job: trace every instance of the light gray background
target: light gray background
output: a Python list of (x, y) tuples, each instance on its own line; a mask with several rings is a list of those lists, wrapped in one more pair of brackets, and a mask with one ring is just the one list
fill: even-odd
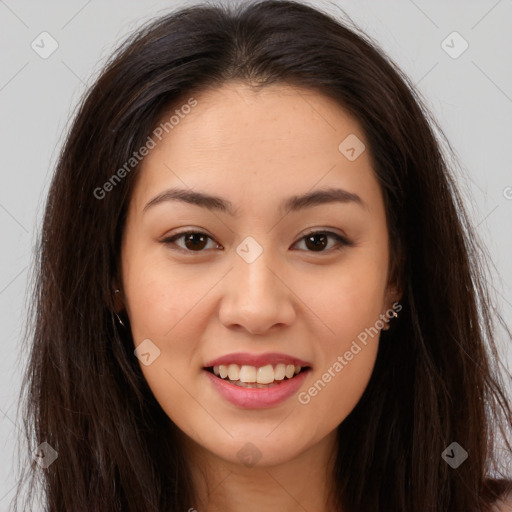
[[(16, 459), (15, 443), (20, 433), (16, 409), (21, 373), (25, 360), (19, 346), (28, 300), (26, 290), (36, 233), (40, 226), (45, 196), (72, 109), (116, 44), (145, 20), (191, 2), (157, 1), (30, 1), (0, 0), (0, 109), (1, 173), (0, 204), (1, 243), (0, 260), (0, 316), (1, 320), (0, 397), (0, 510), (7, 510), (14, 491)], [(309, 2), (340, 17), (339, 6), (389, 54), (418, 86), (458, 154), (467, 176), (461, 180), (473, 220), (496, 265), (495, 285), (508, 326), (512, 324), (512, 267), (509, 262), (512, 249), (512, 139), (512, 0), (473, 1), (377, 0), (365, 1)], [(48, 31), (60, 46), (48, 59), (42, 59), (30, 46), (42, 31)], [(458, 31), (470, 46), (455, 60), (440, 45), (454, 31)], [(512, 353), (509, 341), (502, 339), (502, 359), (511, 369)], [(452, 38), (445, 43), (458, 50), (462, 42)]]

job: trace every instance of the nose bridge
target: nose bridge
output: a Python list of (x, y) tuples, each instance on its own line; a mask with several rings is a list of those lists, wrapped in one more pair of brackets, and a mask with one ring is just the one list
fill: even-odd
[[(250, 257), (246, 260), (243, 255), (238, 257), (235, 264), (235, 269), (236, 278), (242, 289), (246, 288), (244, 294), (247, 296), (258, 295), (262, 294), (266, 295), (270, 292), (275, 291), (275, 274), (269, 270), (275, 264), (275, 260), (272, 256), (270, 250), (266, 250), (257, 255), (252, 258), (254, 249), (250, 248), (245, 255)], [(236, 253), (242, 252), (245, 249), (239, 248)]]
[(220, 311), (222, 322), (227, 326), (235, 324), (241, 325), (251, 332), (262, 332), (276, 324), (288, 323), (292, 320), (294, 313), (293, 305), (290, 300), (290, 292), (279, 277), (280, 264), (276, 260), (271, 249), (266, 249), (252, 237), (246, 237), (236, 249), (232, 271)]

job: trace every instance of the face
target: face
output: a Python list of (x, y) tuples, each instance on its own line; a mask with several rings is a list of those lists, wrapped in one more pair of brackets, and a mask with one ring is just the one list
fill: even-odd
[[(288, 461), (329, 439), (358, 402), (367, 385), (375, 363), (383, 314), (389, 311), (394, 298), (387, 286), (389, 258), (388, 234), (382, 193), (372, 170), (365, 137), (357, 121), (333, 101), (314, 92), (275, 84), (257, 92), (242, 84), (234, 83), (194, 96), (197, 104), (183, 113), (143, 160), (131, 198), (122, 244), (122, 300), (129, 318), (142, 372), (161, 407), (194, 446), (224, 460), (240, 464), (252, 457), (262, 466)], [(332, 194), (316, 194), (330, 189)]]

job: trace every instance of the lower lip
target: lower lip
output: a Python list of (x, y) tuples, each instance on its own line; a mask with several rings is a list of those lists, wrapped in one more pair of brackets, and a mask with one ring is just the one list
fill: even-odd
[(301, 372), (292, 379), (285, 379), (279, 384), (266, 388), (248, 388), (235, 385), (216, 376), (208, 370), (205, 371), (215, 388), (226, 400), (239, 407), (257, 409), (266, 408), (278, 405), (296, 393), (303, 382), (310, 369)]

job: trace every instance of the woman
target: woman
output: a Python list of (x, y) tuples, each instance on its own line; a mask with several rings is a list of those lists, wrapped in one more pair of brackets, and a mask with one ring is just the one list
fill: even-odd
[(314, 511), (490, 511), (505, 507), (512, 484), (498, 469), (496, 427), (505, 437), (512, 415), (496, 366), (493, 319), (501, 320), (489, 297), (476, 242), (429, 115), (407, 78), (364, 36), (308, 6), (292, 2), (264, 1), (235, 8), (195, 6), (153, 21), (120, 48), (84, 99), (67, 139), (49, 192), (38, 260), (31, 359), (26, 373), (26, 429), (42, 470), (46, 510), (201, 511), (303, 510)]

